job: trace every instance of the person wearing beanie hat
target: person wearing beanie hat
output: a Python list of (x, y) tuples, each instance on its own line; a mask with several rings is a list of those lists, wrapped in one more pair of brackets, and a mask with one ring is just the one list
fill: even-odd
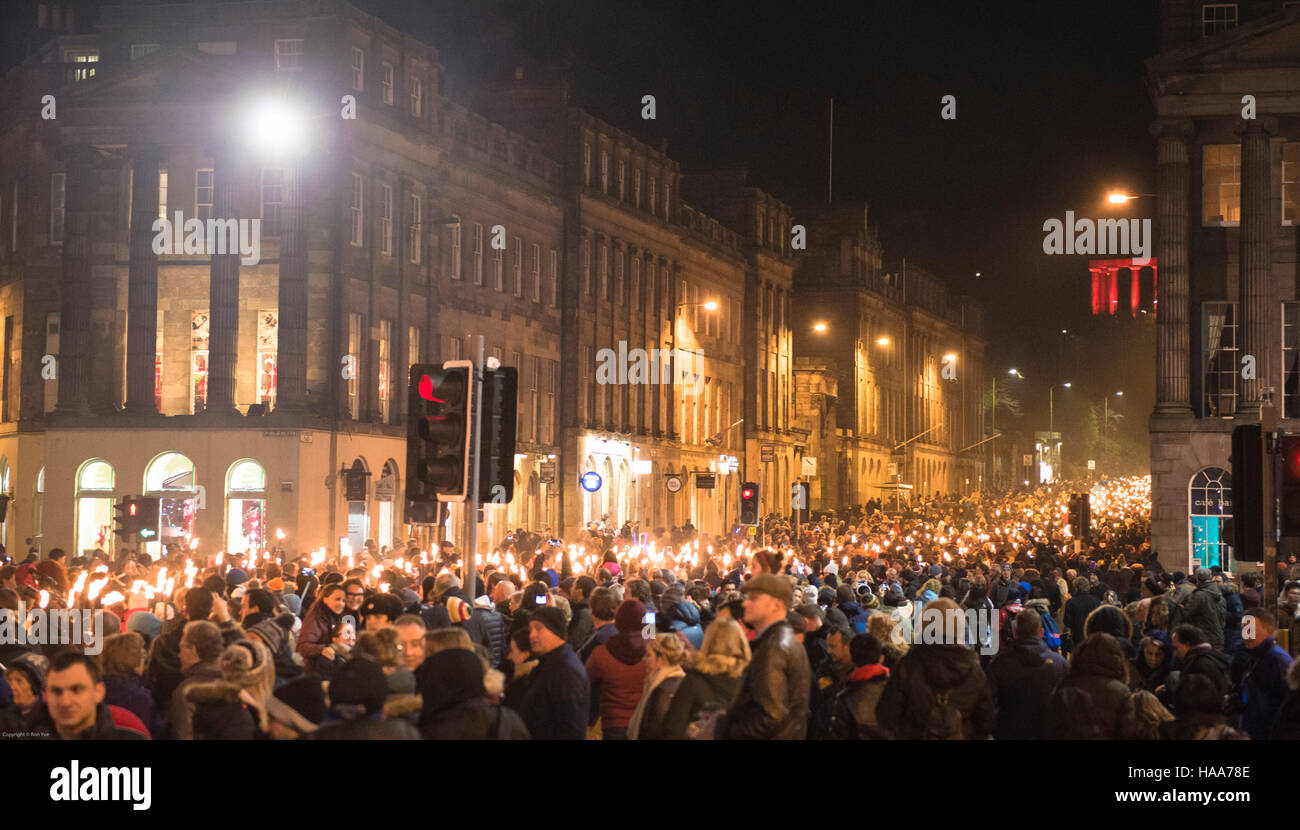
[(392, 625), (397, 618), (403, 614), (405, 608), (400, 598), (390, 593), (382, 593), (373, 595), (365, 600), (361, 607), (360, 612), (364, 620), (364, 631), (374, 631)]
[(585, 738), (589, 721), (591, 696), (590, 683), (585, 669), (566, 640), (567, 625), (562, 611), (543, 605), (533, 611), (528, 620), (529, 643), (532, 654), (538, 657), (538, 665), (530, 674), (531, 680), (522, 698), (518, 712), (532, 737), (541, 740), (580, 740)]
[(248, 581), (249, 577), (245, 571), (239, 568), (231, 568), (226, 575), (226, 584), (232, 589)]
[(384, 707), (388, 692), (387, 681), (382, 667), (374, 661), (367, 659), (351, 659), (339, 669), (328, 687), (329, 708), (324, 724), (309, 735), (304, 735), (303, 740), (419, 740), (419, 734), (415, 727), (400, 717), (384, 718)]
[(192, 720), (193, 735), (196, 740), (247, 740), (271, 735), (266, 701), (272, 696), (275, 676), (271, 653), (258, 639), (241, 639), (227, 646), (218, 661), (223, 680), (217, 682), (195, 684), (184, 691), (185, 698), (194, 708)]
[(126, 619), (126, 631), (140, 634), (145, 640), (146, 649), (161, 632), (162, 626), (162, 620), (152, 613), (144, 610), (136, 610)]
[(604, 643), (595, 647), (587, 661), (586, 668), (591, 682), (592, 698), (599, 707), (602, 738), (606, 740), (626, 739), (629, 724), (644, 691), (647, 669), (644, 660), (646, 645), (643, 635), (647, 617), (645, 607), (639, 600), (629, 599), (620, 604), (615, 613), (615, 627), (617, 632)]
[(454, 625), (462, 625), (468, 621), (472, 616), (473, 608), (469, 603), (459, 597), (452, 596), (447, 599), (445, 605), (449, 620)]
[(427, 671), (420, 674), (422, 706), (420, 721), (421, 737), (427, 740), (462, 740), (529, 739), (528, 731), (521, 718), (511, 709), (488, 701), (484, 684), (484, 663), (475, 653), (454, 647), (428, 657)]
[(269, 590), (274, 593), (281, 593), (284, 589), (284, 583), (281, 577), (277, 576), (268, 580), (266, 587)]
[(292, 628), (296, 618), (291, 614), (285, 613), (274, 619), (266, 619), (247, 629), (247, 634), (260, 640), (272, 655), (272, 660), (275, 667), (276, 686), (279, 687), (303, 674), (302, 658), (297, 653)]

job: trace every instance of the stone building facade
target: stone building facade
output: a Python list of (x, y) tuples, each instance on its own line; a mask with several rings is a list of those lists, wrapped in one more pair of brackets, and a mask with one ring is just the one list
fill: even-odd
[[(269, 0), (182, 5), (129, 2), (102, 6), (96, 19), (46, 14), (32, 35), (33, 51), (0, 87), (0, 317), (5, 324), (0, 423), (0, 489), (14, 497), (0, 535), (9, 550), (112, 547), (112, 503), (129, 494), (163, 498), (162, 542), (239, 550), (282, 542), (290, 550), (441, 536), (441, 529), (404, 523), (406, 386), (411, 364), (474, 358), (481, 335), (486, 355), (520, 370), (514, 501), (485, 507), (484, 545), (518, 526), (568, 535), (589, 522), (637, 520), (644, 530), (683, 524), (718, 533), (734, 522), (740, 482), (761, 482), (764, 511), (786, 512), (791, 482), (807, 471), (814, 482), (837, 468), (838, 447), (801, 422), (794, 402), (798, 273), (818, 249), (794, 250), (791, 227), (834, 220), (811, 211), (806, 219), (735, 171), (685, 174), (670, 156), (574, 105), (562, 84), (523, 79), (484, 87), (466, 101), (445, 95), (438, 50), (340, 0)], [(259, 257), (212, 250), (203, 232), (186, 242), (188, 220), (258, 224)], [(952, 325), (949, 306), (897, 308), (889, 306), (897, 335)], [(639, 351), (668, 361), (643, 384), (618, 373)], [(182, 245), (155, 254), (155, 219), (181, 217)], [(888, 375), (862, 377), (911, 395), (902, 357)], [(587, 494), (577, 483), (587, 471), (601, 475), (602, 488)], [(880, 448), (854, 444), (852, 470)], [(344, 470), (365, 472), (365, 487), (348, 488)], [(841, 249), (836, 231), (810, 235)], [(914, 449), (943, 457), (948, 442)], [(57, 114), (42, 118), (45, 96), (53, 96)], [(448, 527), (453, 539), (462, 516), (454, 506)], [(839, 380), (841, 395), (856, 388), (852, 376)]]
[(1284, 430), (1300, 429), (1300, 354), (1296, 337), (1300, 321), (1295, 224), (1299, 223), (1300, 197), (1295, 172), (1300, 164), (1300, 66), (1295, 61), (1300, 34), (1300, 8), (1279, 1), (1218, 4), (1162, 0), (1160, 53), (1147, 61), (1147, 82), (1158, 117), (1151, 127), (1156, 145), (1155, 251), (1158, 261), (1156, 407), (1150, 419), (1154, 547), (1167, 567), (1183, 570), (1201, 564), (1236, 569), (1235, 562), (1257, 562), (1261, 551), (1231, 551), (1231, 431), (1236, 424), (1259, 422), (1262, 404), (1272, 402)]

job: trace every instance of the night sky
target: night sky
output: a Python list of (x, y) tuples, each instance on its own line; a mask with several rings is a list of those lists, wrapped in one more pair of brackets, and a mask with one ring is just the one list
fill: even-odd
[[(358, 6), (437, 46), (447, 70), (447, 92), (465, 100), (482, 79), (510, 77), (518, 64), (532, 77), (568, 77), (579, 105), (655, 145), (663, 137), (685, 170), (747, 166), (751, 182), (795, 206), (826, 201), (829, 98), (835, 97), (835, 201), (866, 201), (882, 232), (887, 261), (904, 255), (984, 300), (995, 367), (1017, 366), (1038, 380), (1078, 371), (1062, 364), (1059, 332), (1088, 318), (1086, 256), (1044, 256), (1042, 223), (1073, 209), (1080, 218), (1114, 215), (1100, 201), (1110, 186), (1148, 194), (1154, 187), (1154, 146), (1147, 130), (1153, 116), (1142, 62), (1157, 51), (1157, 2), (922, 2), (915, 0), (786, 3), (666, 0), (357, 0)], [(1121, 367), (1116, 384), (1149, 387), (1153, 366), (1145, 360)], [(640, 98), (648, 92), (657, 97), (658, 122), (640, 120)], [(16, 58), (22, 25), (2, 27), (11, 65)], [(957, 96), (957, 120), (940, 120), (940, 98), (947, 93)], [(1152, 199), (1136, 201), (1129, 215), (1150, 216)], [(1074, 365), (1088, 362), (1089, 343), (1076, 343)], [(6, 23), (25, 5), (6, 3)]]

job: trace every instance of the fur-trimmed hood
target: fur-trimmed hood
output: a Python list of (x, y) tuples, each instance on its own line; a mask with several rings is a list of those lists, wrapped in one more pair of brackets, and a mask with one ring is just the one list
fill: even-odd
[(207, 703), (238, 703), (241, 687), (229, 682), (222, 680), (213, 682), (192, 684), (185, 689), (184, 696), (189, 703), (196, 705)]
[(703, 654), (698, 652), (688, 657), (687, 666), (705, 675), (724, 675), (737, 678), (743, 675), (745, 664), (737, 658), (729, 658), (722, 655), (712, 654)]
[(423, 703), (422, 695), (418, 694), (399, 694), (390, 696), (385, 702), (383, 709), (386, 717), (395, 717), (414, 712), (422, 711)]

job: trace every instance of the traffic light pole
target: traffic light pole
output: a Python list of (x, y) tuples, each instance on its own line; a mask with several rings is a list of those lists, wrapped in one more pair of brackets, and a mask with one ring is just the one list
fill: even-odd
[(1261, 457), (1263, 461), (1262, 502), (1265, 508), (1262, 512), (1263, 531), (1264, 591), (1263, 604), (1276, 611), (1278, 598), (1277, 547), (1277, 509), (1276, 490), (1277, 464), (1274, 449), (1277, 420), (1276, 409), (1269, 403), (1261, 407)]
[(482, 430), (481, 417), (484, 356), (484, 338), (480, 335), (477, 339), (477, 355), (472, 371), (474, 375), (472, 408), (470, 417), (469, 478), (464, 511), (466, 524), (465, 547), (462, 556), (462, 583), (465, 594), (471, 603), (476, 597), (477, 530), (479, 503), (480, 451)]

